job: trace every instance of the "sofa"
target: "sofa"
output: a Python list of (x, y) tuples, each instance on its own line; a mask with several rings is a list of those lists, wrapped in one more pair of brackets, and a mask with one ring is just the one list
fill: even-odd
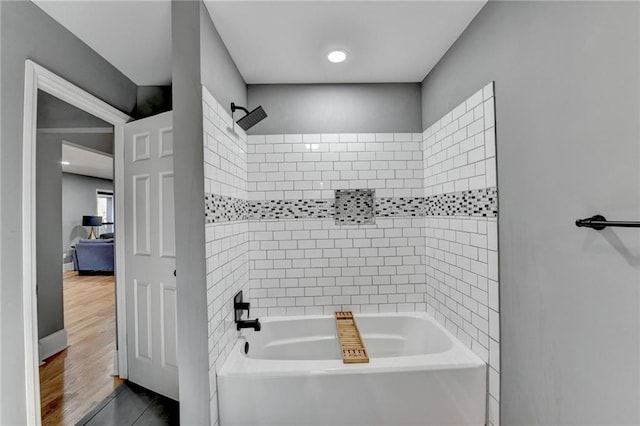
[(80, 275), (99, 274), (113, 274), (114, 270), (114, 239), (80, 239), (73, 249), (73, 259), (75, 268)]

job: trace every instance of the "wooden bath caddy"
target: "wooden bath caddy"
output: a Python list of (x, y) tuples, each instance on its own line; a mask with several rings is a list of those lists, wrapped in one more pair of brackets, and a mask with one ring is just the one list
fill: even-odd
[(353, 315), (352, 311), (337, 311), (335, 314), (336, 325), (342, 353), (343, 363), (347, 364), (354, 363), (369, 363), (369, 358), (361, 336)]

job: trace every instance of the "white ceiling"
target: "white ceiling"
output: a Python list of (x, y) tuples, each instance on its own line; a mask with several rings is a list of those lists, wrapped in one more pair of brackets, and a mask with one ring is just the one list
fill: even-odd
[(167, 0), (141, 1), (87, 0), (74, 1), (61, 0), (31, 0), (54, 19), (70, 31), (138, 85), (168, 85), (171, 81), (171, 2)]
[[(205, 0), (206, 6), (230, 53), (247, 83), (342, 83), (365, 82), (419, 82), (431, 70), (485, 4), (486, 0), (459, 1), (455, 0), (369, 1), (296, 0), (286, 1)], [(165, 85), (171, 82), (171, 4), (169, 0), (79, 0), (33, 0), (39, 7), (78, 37), (138, 85)], [(349, 51), (348, 60), (340, 64), (331, 64), (326, 59), (326, 53), (337, 48)]]
[(62, 161), (71, 163), (68, 165), (62, 164), (63, 172), (95, 177), (104, 179), (113, 180), (113, 157), (106, 154), (79, 147), (69, 142), (63, 141), (62, 146)]
[[(205, 0), (206, 6), (219, 33), (247, 83), (348, 83), (371, 82), (420, 82), (438, 62), (487, 1), (236, 1)], [(325, 57), (333, 49), (343, 49), (349, 53), (347, 60), (339, 64), (332, 64)]]

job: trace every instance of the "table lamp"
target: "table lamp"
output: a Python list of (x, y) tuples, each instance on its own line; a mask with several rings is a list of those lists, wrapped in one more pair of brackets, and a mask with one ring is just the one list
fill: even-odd
[(89, 239), (95, 239), (97, 238), (95, 232), (95, 227), (98, 227), (102, 225), (102, 217), (100, 216), (83, 216), (82, 225), (91, 227), (91, 231), (89, 237)]

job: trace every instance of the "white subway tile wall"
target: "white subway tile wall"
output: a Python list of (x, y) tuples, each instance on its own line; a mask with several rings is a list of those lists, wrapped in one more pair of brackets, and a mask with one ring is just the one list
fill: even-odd
[[(403, 311), (424, 310), (424, 219), (408, 215), (391, 218), (376, 217), (373, 225), (336, 225), (333, 218), (317, 218), (250, 221), (250, 285), (259, 315), (284, 315), (330, 313), (337, 309), (350, 309), (356, 312)], [(249, 136), (248, 173), (250, 200), (334, 200), (334, 189), (375, 189), (376, 198), (391, 197), (423, 197), (423, 172), (422, 135), (413, 133), (360, 134), (298, 134)]]
[(424, 251), (424, 217), (412, 218), (376, 218), (376, 223), (372, 225), (346, 226), (336, 225), (334, 219), (266, 220), (249, 222), (250, 258), (250, 280), (252, 299), (257, 305), (253, 312), (259, 316), (288, 315), (329, 314), (341, 309), (366, 312), (425, 311), (425, 286)]
[(238, 126), (234, 124), (231, 117), (226, 111), (203, 85), (203, 113), (204, 141), (205, 193), (237, 198), (246, 200), (248, 187), (247, 182), (247, 137), (244, 131)]
[[(488, 423), (495, 426), (499, 425), (499, 376), (500, 372), (499, 349), (499, 295), (498, 272), (497, 219), (498, 218), (426, 216), (426, 258), (427, 310), (433, 316), (485, 361), (489, 364), (488, 385)], [(424, 132), (425, 197), (452, 192), (496, 187), (495, 130), (493, 83), (490, 83), (444, 116)]]
[[(232, 300), (235, 293), (242, 289), (248, 296), (249, 288), (249, 231), (247, 219), (217, 223), (206, 222), (205, 228), (208, 320), (209, 370), (211, 423), (219, 424), (217, 401), (216, 367), (224, 361), (236, 341), (238, 336), (233, 319)], [(203, 144), (205, 165), (205, 192), (208, 197), (212, 195), (229, 197), (247, 201), (247, 137), (243, 130), (233, 124), (229, 115), (203, 85), (203, 119), (204, 137)]]
[(423, 132), (424, 142), (424, 184), (425, 196), (478, 189), (496, 187), (495, 137), (493, 82), (477, 92)]
[(335, 189), (376, 189), (376, 197), (423, 197), (423, 172), (422, 133), (366, 134), (354, 134), (298, 134), (276, 135), (250, 135), (248, 139), (248, 175), (250, 200), (317, 199), (333, 199)]

